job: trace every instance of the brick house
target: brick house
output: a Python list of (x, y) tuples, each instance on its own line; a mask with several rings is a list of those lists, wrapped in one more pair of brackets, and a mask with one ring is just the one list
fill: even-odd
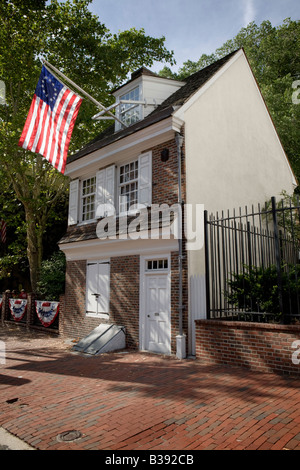
[[(66, 173), (70, 178), (69, 226), (59, 245), (67, 257), (66, 287), (60, 323), (64, 335), (81, 338), (101, 323), (112, 323), (126, 327), (126, 347), (168, 354), (176, 353), (179, 358), (195, 352), (195, 335), (194, 320), (205, 317), (205, 270), (202, 227), (203, 208), (211, 212), (264, 201), (284, 190), (291, 194), (296, 186), (296, 181), (243, 50), (241, 49), (194, 74), (182, 82), (163, 78), (143, 68), (134, 73), (129, 81), (113, 92), (116, 100), (116, 122), (77, 153), (68, 158)], [(178, 236), (178, 224), (183, 212), (189, 227), (192, 220), (197, 227), (194, 239), (184, 230), (184, 237)], [(162, 203), (167, 207), (176, 207), (178, 211), (161, 211)], [(131, 207), (137, 204), (139, 209), (136, 213)], [(180, 201), (184, 201), (184, 209), (182, 213)]]

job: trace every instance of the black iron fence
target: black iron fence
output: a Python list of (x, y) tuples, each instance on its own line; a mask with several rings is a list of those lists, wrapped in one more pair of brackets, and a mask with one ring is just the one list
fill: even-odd
[(288, 323), (300, 321), (300, 265), (299, 261), (300, 243), (300, 212), (299, 199), (296, 195), (294, 198), (285, 197), (277, 203), (274, 197), (262, 207), (258, 205), (256, 210), (253, 205), (250, 211), (247, 207), (231, 213), (223, 213), (209, 216), (205, 211), (205, 238), (207, 318), (212, 319), (226, 319), (251, 321)]

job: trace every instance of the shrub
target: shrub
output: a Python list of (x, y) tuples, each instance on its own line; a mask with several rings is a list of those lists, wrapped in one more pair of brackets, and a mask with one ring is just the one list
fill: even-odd
[(40, 279), (38, 283), (38, 295), (43, 299), (51, 300), (55, 301), (59, 301), (59, 296), (64, 292), (65, 286), (65, 278), (66, 262), (64, 253), (59, 251), (54, 253), (50, 259), (42, 262), (41, 270), (40, 275)]
[(256, 311), (275, 314), (279, 317), (281, 314), (298, 313), (298, 303), (300, 291), (300, 265), (290, 266), (284, 265), (281, 270), (282, 286), (283, 312), (281, 311), (279, 300), (278, 277), (276, 266), (271, 266), (267, 268), (244, 266), (244, 273), (233, 274), (233, 278), (228, 282), (228, 289), (225, 293), (228, 302), (245, 311)]

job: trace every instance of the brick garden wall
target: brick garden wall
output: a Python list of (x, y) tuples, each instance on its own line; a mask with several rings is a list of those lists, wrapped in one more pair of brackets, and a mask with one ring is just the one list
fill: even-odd
[[(264, 372), (270, 372), (282, 374), (300, 375), (300, 364), (293, 364), (292, 355), (297, 358), (297, 349), (300, 350), (300, 345), (296, 348), (292, 347), (293, 343), (300, 340), (300, 326), (292, 325), (284, 325), (208, 320), (196, 320), (196, 359), (204, 363), (244, 367), (252, 370)], [(300, 359), (300, 352), (298, 356)]]

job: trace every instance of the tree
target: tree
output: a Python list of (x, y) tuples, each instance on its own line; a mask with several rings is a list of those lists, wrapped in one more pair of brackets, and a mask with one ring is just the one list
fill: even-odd
[[(5, 84), (5, 105), (0, 105), (0, 172), (13, 189), (14, 195), (24, 208), (27, 238), (27, 251), (32, 289), (36, 290), (43, 253), (43, 237), (49, 220), (53, 215), (56, 205), (65, 198), (69, 180), (59, 173), (42, 157), (20, 149), (18, 143), (28, 112), (41, 69), (41, 58), (45, 58), (93, 96), (105, 105), (111, 104), (109, 93), (110, 88), (122, 82), (129, 72), (143, 65), (150, 66), (155, 61), (165, 61), (173, 63), (173, 53), (166, 50), (164, 46), (165, 37), (158, 39), (146, 36), (144, 30), (133, 29), (112, 35), (98, 17), (88, 10), (89, 0), (69, 0), (62, 2), (55, 0), (47, 2), (40, 0), (3, 0), (0, 5), (0, 81)], [(74, 152), (103, 129), (104, 123), (90, 120), (95, 111), (95, 106), (85, 100), (81, 107), (74, 131), (69, 152)]]
[(228, 54), (240, 48), (244, 49), (269, 110), (285, 150), (288, 156), (296, 176), (300, 181), (300, 157), (299, 153), (300, 143), (300, 104), (294, 103), (292, 99), (294, 90), (293, 85), (300, 77), (300, 22), (287, 19), (277, 27), (273, 27), (270, 21), (263, 21), (259, 27), (253, 22), (246, 27), (241, 29), (235, 37), (226, 42), (211, 55), (203, 54), (198, 61), (186, 61), (175, 75), (166, 66), (160, 73), (165, 76), (181, 80)]

